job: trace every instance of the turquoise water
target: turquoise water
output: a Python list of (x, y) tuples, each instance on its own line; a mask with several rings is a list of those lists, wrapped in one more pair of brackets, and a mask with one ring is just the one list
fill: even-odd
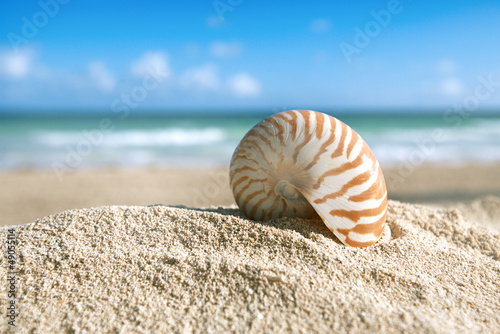
[[(73, 169), (107, 166), (200, 166), (227, 165), (239, 141), (250, 128), (271, 113), (253, 112), (239, 115), (221, 114), (182, 114), (158, 116), (136, 115), (121, 119), (116, 116), (84, 116), (0, 117), (0, 169), (34, 168)], [(383, 165), (440, 163), (451, 164), (500, 162), (500, 116), (490, 115), (465, 117), (461, 115), (425, 114), (344, 114), (334, 115), (357, 131), (365, 140)]]

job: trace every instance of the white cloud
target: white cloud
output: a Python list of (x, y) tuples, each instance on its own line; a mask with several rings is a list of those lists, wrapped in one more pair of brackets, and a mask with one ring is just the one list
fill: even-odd
[(0, 76), (4, 76), (11, 79), (20, 79), (25, 77), (29, 74), (31, 70), (34, 57), (34, 52), (28, 49), (22, 49), (17, 52), (11, 51), (5, 51), (0, 54)]
[(317, 19), (311, 22), (310, 26), (310, 30), (315, 33), (323, 33), (329, 31), (331, 27), (331, 23), (328, 19), (320, 18), (321, 19)]
[(116, 84), (116, 80), (114, 76), (104, 63), (97, 61), (89, 64), (88, 68), (90, 79), (91, 77), (92, 82), (96, 85), (98, 89), (104, 92), (111, 92), (115, 88)]
[(131, 73), (136, 77), (142, 78), (148, 74), (148, 69), (160, 73), (169, 73), (170, 69), (167, 55), (163, 52), (158, 51), (154, 52), (148, 52), (144, 53), (141, 57), (132, 63), (130, 69)]
[(449, 96), (456, 96), (460, 94), (463, 90), (463, 86), (461, 81), (459, 79), (455, 78), (450, 78), (443, 80), (440, 85), (440, 87), (443, 93)]
[(248, 73), (241, 72), (231, 77), (228, 81), (229, 88), (237, 97), (255, 97), (261, 94), (261, 86), (259, 82)]
[(240, 42), (221, 42), (219, 41), (211, 43), (211, 44), (209, 49), (212, 56), (219, 58), (224, 58), (236, 56), (242, 53), (243, 48)]
[[(0, 79), (4, 89), (0, 93), (0, 98), (9, 103), (39, 103), (46, 105), (67, 103), (71, 105), (84, 104), (89, 105), (109, 102), (106, 97), (110, 93), (116, 92), (120, 87), (129, 87), (149, 75), (148, 68), (159, 68), (161, 72), (168, 72), (170, 68), (166, 52), (145, 52), (139, 57), (130, 61), (125, 67), (116, 67), (107, 59), (92, 60), (65, 68), (56, 64), (49, 67), (37, 59), (35, 52), (22, 50), (18, 53), (0, 49)], [(186, 68), (176, 80), (170, 80), (169, 86), (172, 90), (172, 94), (178, 103), (185, 103), (186, 98), (196, 101), (201, 95), (202, 100), (206, 97), (211, 100), (215, 95), (222, 100), (233, 101), (237, 98), (249, 98), (261, 96), (262, 90), (261, 83), (251, 74), (243, 71), (223, 72), (221, 67), (214, 63), (208, 62)], [(234, 47), (237, 43), (229, 43), (230, 47), (223, 46), (224, 51), (214, 51), (220, 55), (235, 54), (240, 46)], [(145, 103), (157, 103), (161, 100), (152, 100)]]
[(217, 90), (220, 86), (220, 80), (217, 71), (217, 67), (213, 64), (209, 63), (204, 65), (197, 67), (189, 69), (181, 76), (180, 81), (181, 85), (185, 87), (185, 88), (203, 90)]

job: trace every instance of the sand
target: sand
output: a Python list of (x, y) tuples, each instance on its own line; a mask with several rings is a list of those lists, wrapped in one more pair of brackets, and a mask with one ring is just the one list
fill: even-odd
[(486, 196), (474, 200), (455, 203), (441, 204), (440, 207), (455, 208), (461, 211), (466, 218), (477, 223), (490, 228), (493, 232), (500, 233), (500, 197), (492, 196)]
[(70, 209), (91, 207), (107, 205), (150, 205), (154, 204), (183, 205), (194, 207), (205, 207), (211, 205), (231, 206), (235, 204), (232, 193), (229, 188), (227, 167), (206, 169), (198, 168), (140, 168), (136, 169), (118, 168), (109, 168), (68, 171), (60, 180), (52, 170), (0, 171), (0, 225), (17, 225), (32, 222), (36, 219)]
[[(110, 205), (150, 205), (154, 204), (181, 205), (192, 207), (204, 207), (212, 205), (225, 206), (235, 205), (228, 183), (227, 165), (217, 168), (150, 168), (127, 169), (110, 168), (68, 171), (60, 180), (52, 170), (0, 171), (0, 225), (17, 225), (31, 222), (38, 218), (57, 213), (65, 210)], [(447, 204), (450, 208), (457, 202), (468, 202), (491, 195), (500, 197), (500, 165), (469, 165), (460, 167), (442, 166), (422, 166), (413, 170), (397, 168), (384, 168), (390, 199), (406, 202), (425, 204)]]
[[(254, 222), (241, 217), (236, 208), (192, 209), (164, 206), (111, 206), (65, 211), (15, 228), (18, 280), (16, 333), (46, 332), (90, 333), (94, 332), (251, 333), (274, 332), (317, 333), (321, 332), (354, 333), (360, 332), (413, 333), (500, 333), (500, 235), (467, 219), (457, 210), (447, 210), (390, 201), (388, 219), (391, 236), (373, 246), (362, 249), (348, 248), (340, 244), (320, 221), (285, 219), (266, 222)], [(7, 304), (7, 285), (2, 283), (0, 293), (3, 310)], [(0, 324), (0, 333), (11, 330), (4, 315)], [(0, 276), (6, 278), (7, 262), (2, 257)], [(0, 229), (0, 238), (6, 241), (8, 226)]]
[[(3, 245), (0, 275), (4, 280), (0, 290), (0, 307), (3, 311), (0, 332), (77, 332), (153, 332), (198, 333), (325, 332), (483, 333), (500, 333), (500, 165), (457, 166), (426, 166), (410, 171), (384, 168), (390, 197), (388, 223), (390, 233), (380, 243), (365, 249), (345, 248), (321, 222), (295, 219), (255, 222), (240, 216), (228, 186), (227, 167), (204, 169), (198, 168), (98, 169), (69, 172), (60, 180), (52, 171), (0, 171), (0, 226), (0, 237)], [(9, 229), (17, 236), (14, 269), (16, 297), (9, 297), (7, 245)], [(13, 300), (16, 307), (15, 328), (9, 325), (6, 310)]]

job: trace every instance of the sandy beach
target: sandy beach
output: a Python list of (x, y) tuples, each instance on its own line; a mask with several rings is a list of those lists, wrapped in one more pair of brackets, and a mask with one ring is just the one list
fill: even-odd
[[(215, 206), (229, 207), (236, 205), (228, 184), (228, 174), (226, 166), (218, 168), (195, 168), (97, 169), (79, 170), (67, 173), (60, 179), (50, 170), (0, 171), (0, 225), (16, 225), (28, 223), (45, 216), (67, 210), (109, 205), (130, 205), (141, 206), (157, 204), (170, 205), (181, 205), (197, 208)], [(410, 173), (393, 168), (384, 168), (389, 198), (403, 202), (431, 205), (452, 208), (459, 207), (466, 216), (480, 219), (482, 223), (491, 225), (491, 220), (500, 210), (500, 206), (492, 196), (500, 197), (500, 165), (470, 165), (460, 167), (438, 166), (419, 167)], [(483, 213), (490, 212), (485, 217)]]
[[(5, 226), (0, 229), (0, 238), (7, 241), (10, 234), (16, 237), (16, 298), (8, 298), (10, 285), (3, 284), (0, 291), (2, 308), (14, 299), (16, 307), (15, 331), (5, 316), (0, 325), (0, 332), (120, 332), (171, 332), (175, 333), (226, 332), (318, 332), (459, 333), (500, 332), (500, 194), (499, 165), (455, 167), (422, 167), (402, 179), (397, 177), (398, 170), (385, 170), (389, 193), (388, 234), (374, 246), (359, 250), (342, 246), (321, 221), (290, 219), (256, 222), (243, 218), (234, 204), (225, 169), (111, 169), (79, 171), (66, 174), (61, 183), (51, 171), (0, 172), (0, 209), (3, 225), (19, 225), (14, 228)], [(0, 276), (7, 277), (10, 264), (2, 257)]]

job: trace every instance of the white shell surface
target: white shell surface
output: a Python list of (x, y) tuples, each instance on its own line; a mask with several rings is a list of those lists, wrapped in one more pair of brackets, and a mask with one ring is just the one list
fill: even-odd
[(360, 247), (368, 246), (376, 242), (383, 232), (387, 209), (387, 193), (384, 178), (378, 162), (365, 142), (358, 134), (345, 124), (331, 116), (310, 110), (292, 110), (270, 116), (251, 129), (240, 142), (233, 155), (230, 166), (230, 182), (236, 202), (244, 214), (251, 219), (258, 220), (287, 217), (315, 218), (319, 216), (340, 241), (349, 246)]

